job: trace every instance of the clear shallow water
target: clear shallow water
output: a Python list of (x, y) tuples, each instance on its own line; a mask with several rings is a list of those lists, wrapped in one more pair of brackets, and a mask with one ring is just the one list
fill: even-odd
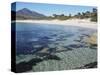
[(89, 35), (97, 30), (92, 30), (84, 28), (76, 27), (67, 26), (55, 25), (39, 24), (23, 23), (16, 23), (16, 46), (17, 44), (16, 48), (17, 54), (29, 54), (33, 53), (32, 54), (39, 51), (40, 50), (46, 47), (46, 48), (50, 47), (48, 48), (53, 47), (57, 47), (57, 45), (67, 46), (68, 45), (73, 44), (76, 43), (74, 44), (78, 43), (74, 40), (79, 40), (80, 38), (80, 36), (85, 35)]
[[(85, 28), (69, 26), (59, 25), (40, 24), (24, 23), (16, 23), (16, 53), (17, 53), (16, 57), (16, 61), (18, 68), (17, 68), (19, 72), (23, 72), (32, 71), (46, 71), (61, 70), (72, 69), (83, 66), (86, 64), (97, 61), (97, 53), (96, 48), (90, 48), (84, 41), (84, 39), (88, 37), (92, 34), (97, 32), (96, 30)], [(28, 70), (26, 69), (23, 71), (23, 68), (19, 68), (21, 67), (19, 66), (27, 68), (27, 65), (30, 66)], [(21, 66), (20, 63), (23, 63)], [(24, 63), (25, 65), (23, 65)], [(51, 57), (48, 57), (49, 56)], [(26, 64), (25, 63), (26, 61)], [(32, 62), (34, 63), (31, 63)]]

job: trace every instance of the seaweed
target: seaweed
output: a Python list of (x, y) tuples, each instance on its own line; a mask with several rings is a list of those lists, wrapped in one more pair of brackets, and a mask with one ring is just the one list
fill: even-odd
[(37, 53), (37, 56), (39, 56), (39, 58), (34, 58), (27, 62), (24, 61), (17, 64), (16, 65), (16, 71), (17, 73), (21, 72), (19, 73), (23, 72), (27, 72), (31, 70), (32, 70), (32, 66), (36, 66), (37, 64), (38, 63), (39, 63), (46, 60), (61, 60), (58, 56), (46, 53)]

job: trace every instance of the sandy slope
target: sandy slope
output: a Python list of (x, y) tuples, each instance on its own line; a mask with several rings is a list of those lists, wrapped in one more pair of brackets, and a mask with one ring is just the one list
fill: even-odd
[[(75, 26), (85, 27), (88, 28), (97, 29), (97, 23), (95, 22), (90, 22), (90, 20), (88, 19), (70, 19), (68, 20), (62, 20), (64, 21), (58, 20), (17, 20), (15, 21), (17, 22), (21, 22), (24, 23), (22, 22), (27, 23), (38, 23), (49, 24), (53, 25), (51, 24), (56, 24), (70, 26), (68, 25)], [(16, 22), (14, 21), (11, 22)]]

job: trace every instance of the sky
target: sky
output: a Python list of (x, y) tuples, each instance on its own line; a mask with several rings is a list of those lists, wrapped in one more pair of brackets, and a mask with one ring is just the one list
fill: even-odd
[[(68, 5), (54, 4), (50, 4), (36, 3), (30, 3), (20, 2), (16, 2), (16, 11), (20, 10), (24, 8), (27, 8), (33, 11), (43, 14), (47, 16), (52, 16), (52, 14), (57, 14), (58, 15), (62, 14), (67, 15), (71, 14), (74, 15), (78, 13), (79, 12), (92, 11), (92, 9), (95, 7), (89, 6), (81, 6), (77, 5), (79, 6), (73, 5)], [(14, 8), (11, 9), (14, 10)]]

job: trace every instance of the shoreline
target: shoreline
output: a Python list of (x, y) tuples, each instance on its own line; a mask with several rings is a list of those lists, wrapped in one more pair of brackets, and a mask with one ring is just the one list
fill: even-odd
[(45, 24), (51, 24), (51, 25), (53, 24), (58, 25), (56, 24), (60, 25), (71, 26), (76, 26), (88, 28), (95, 29), (97, 29), (97, 22), (92, 22), (88, 19), (75, 19), (63, 20), (59, 20), (55, 19), (57, 20), (20, 20), (12, 21), (11, 23), (17, 22), (22, 23), (37, 23), (42, 24), (40, 23)]

